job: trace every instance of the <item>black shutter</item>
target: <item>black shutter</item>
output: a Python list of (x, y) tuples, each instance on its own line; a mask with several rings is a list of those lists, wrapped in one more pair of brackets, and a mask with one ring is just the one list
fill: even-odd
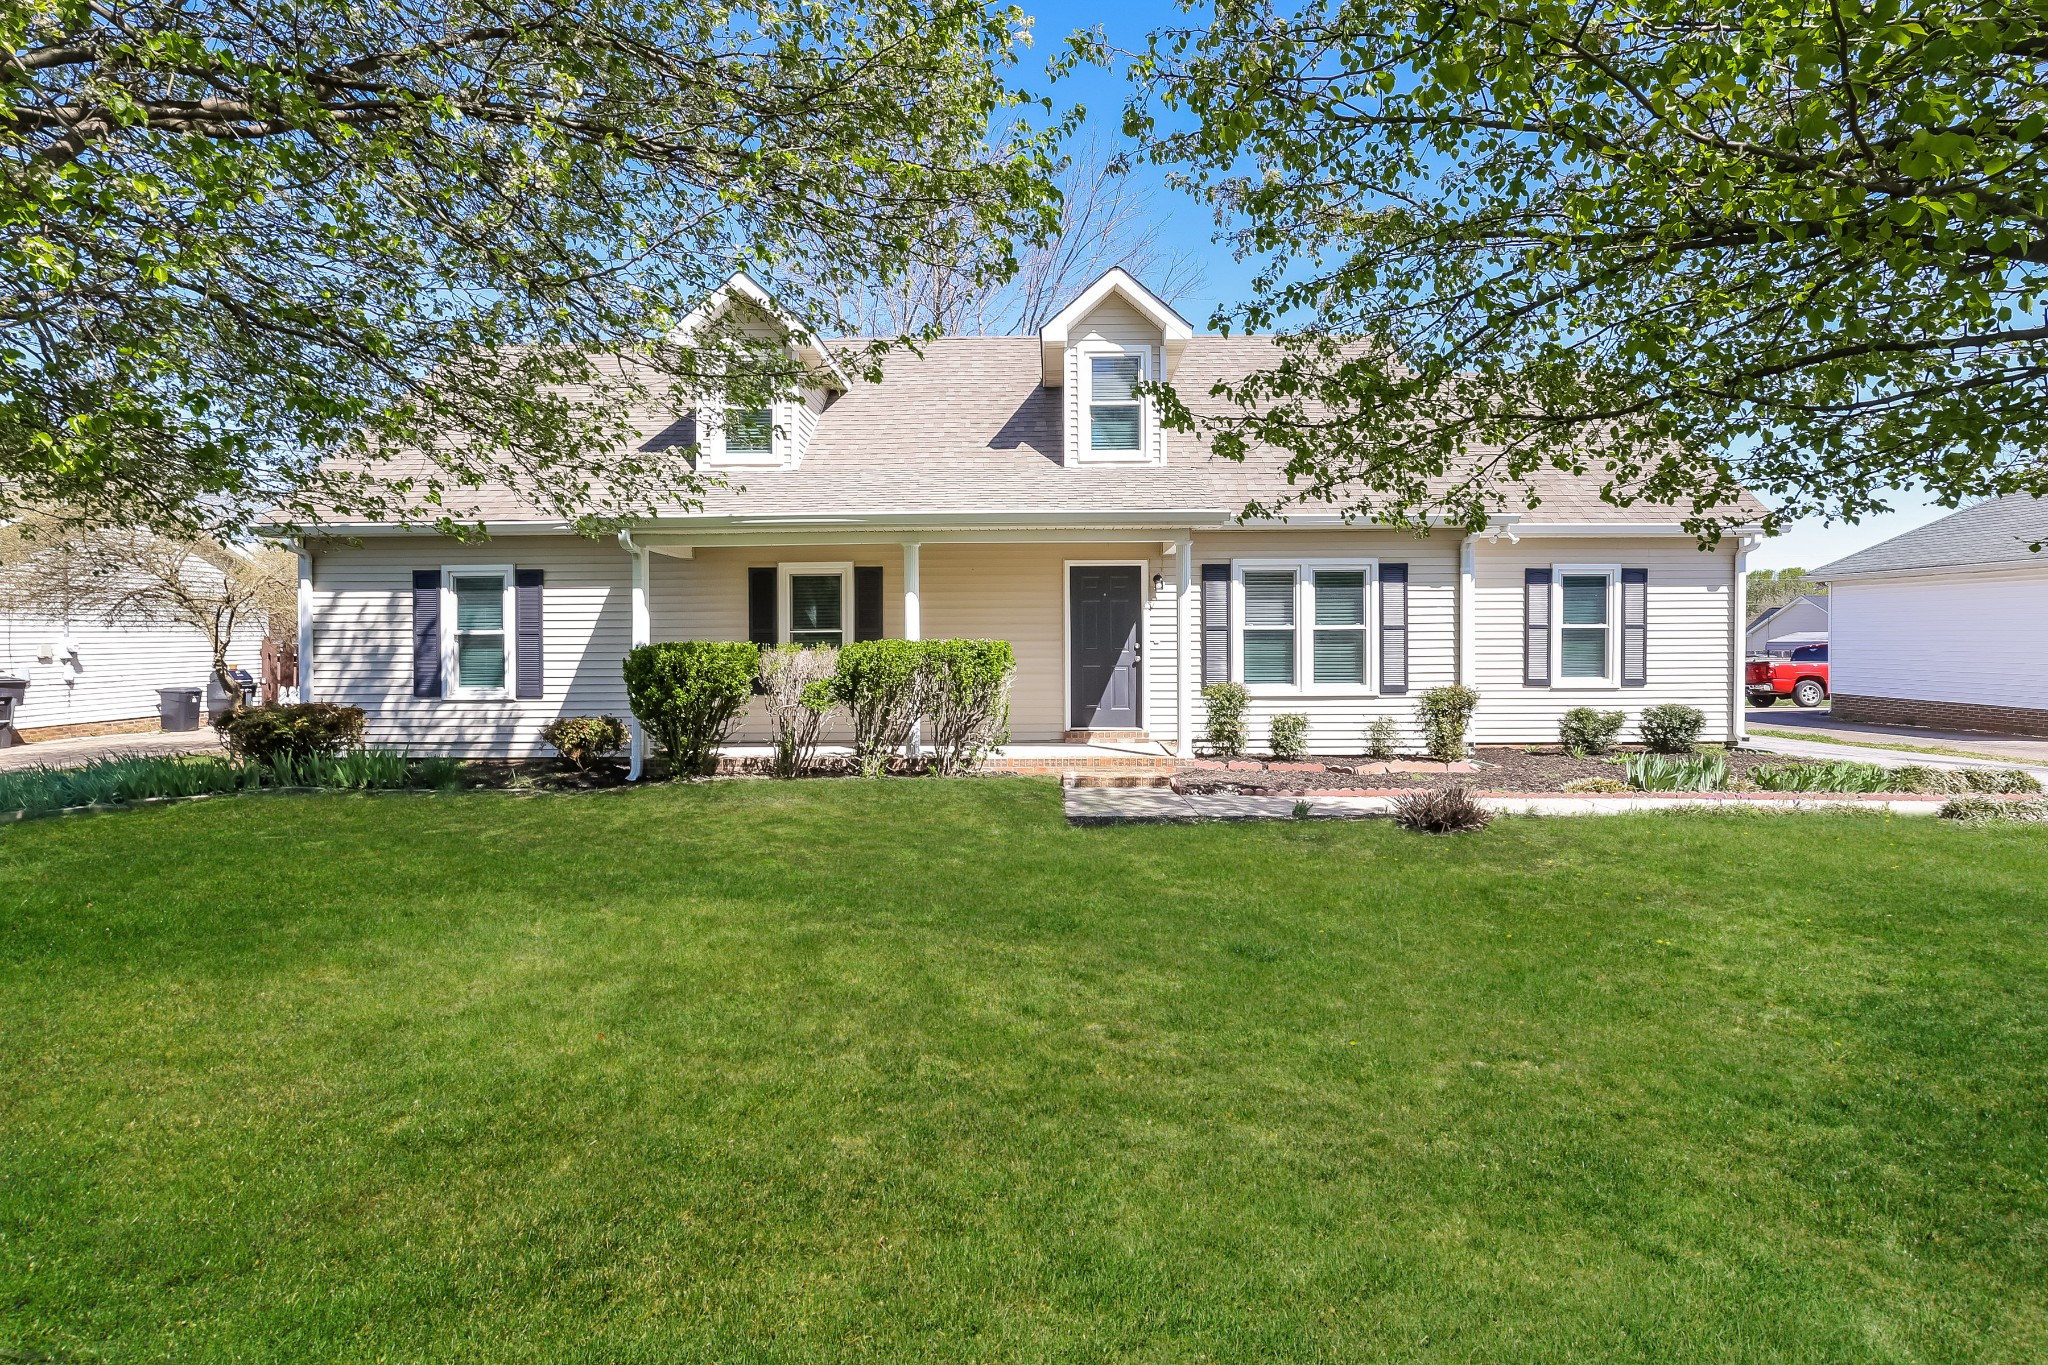
[(777, 570), (773, 567), (750, 567), (748, 571), (748, 639), (758, 645), (771, 645), (777, 642)]
[(442, 573), (439, 569), (413, 570), (412, 583), (413, 640), (413, 695), (420, 697), (438, 697), (442, 696), (440, 618)]
[(854, 640), (859, 641), (881, 640), (884, 636), (884, 569), (879, 566), (856, 566), (853, 571), (854, 579)]
[(516, 620), (515, 696), (524, 699), (542, 698), (544, 689), (543, 640), (542, 632), (544, 571), (539, 569), (514, 569)]
[(1202, 655), (1201, 682), (1206, 684), (1229, 681), (1230, 635), (1230, 564), (1201, 565)]
[(1532, 568), (1525, 571), (1525, 640), (1524, 685), (1531, 687), (1548, 687), (1550, 683), (1549, 657), (1551, 624), (1550, 619), (1552, 572), (1549, 568)]
[(1647, 568), (1623, 568), (1621, 574), (1622, 687), (1641, 687), (1647, 685)]
[(1381, 565), (1379, 569), (1381, 646), (1380, 651), (1381, 692), (1388, 694), (1404, 694), (1408, 689), (1407, 609), (1409, 566), (1404, 563)]

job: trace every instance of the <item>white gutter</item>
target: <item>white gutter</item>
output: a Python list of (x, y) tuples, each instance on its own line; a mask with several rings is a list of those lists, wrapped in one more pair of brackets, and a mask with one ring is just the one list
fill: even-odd
[[(648, 604), (648, 550), (635, 542), (631, 532), (623, 530), (618, 534), (619, 544), (631, 557), (631, 619), (629, 648), (642, 646), (651, 642), (651, 625)], [(646, 742), (643, 727), (635, 716), (630, 722), (631, 744), (628, 780), (637, 782), (642, 777), (645, 758)]]

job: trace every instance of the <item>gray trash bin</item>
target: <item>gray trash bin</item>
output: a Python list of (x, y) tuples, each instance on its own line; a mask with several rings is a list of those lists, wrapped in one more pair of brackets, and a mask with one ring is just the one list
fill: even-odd
[(17, 741), (13, 727), (16, 708), (24, 699), (28, 684), (26, 679), (10, 676), (0, 676), (0, 747), (8, 747)]
[(163, 731), (192, 731), (199, 729), (200, 717), (201, 689), (194, 687), (158, 689), (160, 722)]

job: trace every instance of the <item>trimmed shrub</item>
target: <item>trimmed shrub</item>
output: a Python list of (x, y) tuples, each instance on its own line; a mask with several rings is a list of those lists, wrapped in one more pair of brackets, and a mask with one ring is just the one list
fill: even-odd
[(785, 643), (761, 648), (759, 659), (758, 685), (775, 730), (771, 770), (777, 778), (795, 779), (811, 766), (824, 720), (834, 705), (832, 681), (838, 667), (838, 649)]
[(1471, 719), (1479, 700), (1479, 694), (1472, 689), (1453, 684), (1430, 689), (1419, 695), (1418, 722), (1424, 738), (1425, 750), (1430, 757), (1447, 763), (1462, 760), (1467, 754), (1467, 736)]
[(1007, 737), (1010, 685), (1016, 667), (1013, 646), (1006, 640), (944, 639), (924, 643), (924, 676), (919, 689), (932, 726), (932, 764), (940, 775), (959, 775), (976, 769)]
[(1643, 744), (1654, 754), (1687, 754), (1693, 752), (1705, 724), (1705, 716), (1698, 708), (1677, 704), (1664, 704), (1645, 708), (1641, 715), (1639, 726)]
[(718, 750), (751, 699), (759, 662), (759, 647), (749, 642), (686, 641), (652, 644), (631, 649), (624, 662), (624, 677), (633, 714), (667, 753), (676, 775), (694, 776), (709, 773), (715, 764)]
[(1273, 758), (1284, 761), (1302, 758), (1307, 752), (1307, 735), (1310, 718), (1300, 713), (1283, 713), (1273, 717), (1269, 731), (1269, 747)]
[(542, 729), (541, 738), (562, 758), (579, 770), (586, 770), (593, 764), (613, 757), (627, 747), (630, 739), (625, 723), (619, 717), (604, 716), (568, 716), (557, 718)]
[(1393, 819), (1403, 828), (1419, 833), (1448, 834), (1477, 831), (1486, 828), (1493, 818), (1492, 812), (1478, 802), (1464, 786), (1452, 786), (1407, 794), (1394, 802)]
[(1569, 755), (1579, 758), (1601, 755), (1609, 752), (1625, 723), (1625, 714), (1620, 711), (1602, 711), (1583, 706), (1573, 708), (1562, 715), (1559, 726), (1560, 744)]
[(1629, 755), (1624, 764), (1625, 777), (1631, 787), (1644, 791), (1716, 791), (1726, 788), (1730, 773), (1727, 760), (1720, 754), (1673, 755), (1652, 753)]
[(261, 763), (279, 757), (338, 756), (360, 746), (367, 721), (363, 708), (322, 703), (263, 706), (223, 712), (213, 722), (231, 756)]
[(1203, 741), (1206, 749), (1213, 756), (1224, 758), (1239, 758), (1245, 751), (1248, 740), (1244, 717), (1250, 701), (1249, 693), (1243, 685), (1231, 682), (1208, 684), (1201, 690), (1206, 707), (1206, 718)]
[(854, 758), (861, 774), (871, 776), (882, 774), (890, 757), (903, 747), (922, 709), (921, 690), (926, 674), (923, 642), (900, 640), (874, 640), (849, 644), (840, 649), (831, 686), (832, 698), (848, 711), (852, 723)]
[(1400, 738), (1398, 726), (1390, 717), (1381, 716), (1372, 721), (1365, 734), (1365, 753), (1369, 758), (1380, 761), (1393, 760), (1399, 752)]

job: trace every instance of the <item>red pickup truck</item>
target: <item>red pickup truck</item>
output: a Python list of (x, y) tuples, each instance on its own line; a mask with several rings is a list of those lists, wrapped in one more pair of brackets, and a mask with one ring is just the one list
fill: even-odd
[(1789, 657), (1777, 656), (1750, 657), (1746, 662), (1745, 683), (1749, 703), (1754, 706), (1769, 706), (1782, 697), (1790, 697), (1799, 707), (1818, 707), (1830, 695), (1828, 644), (1814, 644), (1796, 647)]

